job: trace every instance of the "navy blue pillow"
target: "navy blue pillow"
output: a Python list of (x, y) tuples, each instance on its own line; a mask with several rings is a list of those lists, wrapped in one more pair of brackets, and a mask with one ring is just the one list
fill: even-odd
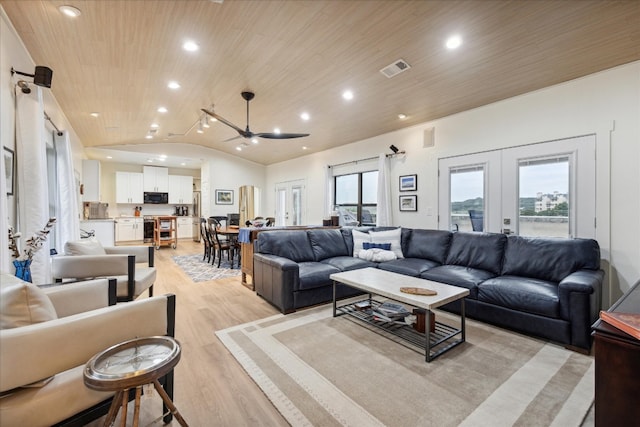
[(391, 243), (379, 243), (363, 242), (363, 249), (370, 249), (377, 248), (385, 250), (391, 250)]

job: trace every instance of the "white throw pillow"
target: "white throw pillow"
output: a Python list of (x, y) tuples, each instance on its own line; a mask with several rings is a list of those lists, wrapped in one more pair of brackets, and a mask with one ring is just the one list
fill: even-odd
[(0, 329), (9, 329), (57, 319), (57, 314), (53, 305), (48, 297), (41, 289), (34, 285), (23, 281), (10, 274), (2, 273), (0, 283)]
[(99, 241), (94, 237), (90, 238), (66, 242), (64, 248), (66, 255), (105, 255), (106, 253), (103, 247)]
[(401, 244), (401, 228), (395, 228), (397, 229), (382, 231), (369, 231), (372, 243), (391, 243), (391, 251), (393, 251), (398, 259), (404, 258), (402, 251)]
[(363, 250), (363, 242), (371, 242), (369, 233), (366, 233), (355, 230), (352, 230), (353, 244), (353, 257), (358, 257), (361, 250)]

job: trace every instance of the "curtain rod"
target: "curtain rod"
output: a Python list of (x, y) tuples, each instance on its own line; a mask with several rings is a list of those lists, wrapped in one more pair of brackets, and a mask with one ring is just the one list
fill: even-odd
[[(379, 158), (378, 156), (374, 156), (376, 157), (372, 157), (361, 159), (355, 160), (341, 163), (332, 165), (328, 165), (328, 169), (329, 168), (346, 165), (351, 164), (356, 164), (360, 162), (375, 160)], [(387, 154), (385, 155), (387, 158), (394, 157), (397, 155), (405, 154), (405, 151), (398, 151), (397, 153)]]
[(45, 110), (44, 113), (45, 120), (50, 122), (50, 123), (54, 128), (57, 132), (58, 137), (63, 135), (63, 132), (59, 130), (59, 129), (55, 124)]

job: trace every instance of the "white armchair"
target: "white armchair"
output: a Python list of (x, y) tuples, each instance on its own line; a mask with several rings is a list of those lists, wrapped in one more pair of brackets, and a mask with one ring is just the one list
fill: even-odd
[[(0, 318), (3, 327), (11, 327), (0, 331), (0, 419), (3, 425), (45, 426), (58, 425), (82, 425), (105, 414), (108, 410), (113, 393), (99, 392), (85, 387), (83, 379), (83, 366), (94, 355), (116, 344), (137, 337), (164, 335), (174, 336), (175, 322), (175, 295), (158, 296), (129, 303), (110, 306), (106, 279), (71, 284), (43, 289), (26, 283), (16, 285), (6, 275), (2, 275), (2, 296)], [(173, 371), (162, 380), (169, 396), (173, 397)], [(17, 319), (16, 301), (26, 304), (26, 319)], [(115, 281), (111, 280), (111, 295), (115, 294)]]
[(118, 301), (132, 301), (148, 290), (149, 296), (153, 296), (153, 286), (157, 274), (154, 265), (154, 248), (150, 246), (129, 246), (103, 247), (96, 239), (84, 239), (76, 241), (70, 241), (65, 244), (65, 255), (56, 256), (52, 258), (52, 275), (55, 282), (80, 281), (100, 277), (113, 278), (117, 279), (117, 293)]

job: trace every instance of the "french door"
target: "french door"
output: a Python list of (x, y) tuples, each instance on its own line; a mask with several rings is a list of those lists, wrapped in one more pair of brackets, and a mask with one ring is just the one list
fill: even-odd
[(276, 210), (275, 215), (276, 221), (276, 225), (281, 226), (297, 226), (306, 224), (306, 186), (304, 180), (297, 180), (293, 181), (289, 181), (276, 184)]
[(595, 238), (595, 187), (595, 135), (579, 137), (467, 155), (439, 159), (439, 228), (463, 231), (485, 231), (528, 236)]

